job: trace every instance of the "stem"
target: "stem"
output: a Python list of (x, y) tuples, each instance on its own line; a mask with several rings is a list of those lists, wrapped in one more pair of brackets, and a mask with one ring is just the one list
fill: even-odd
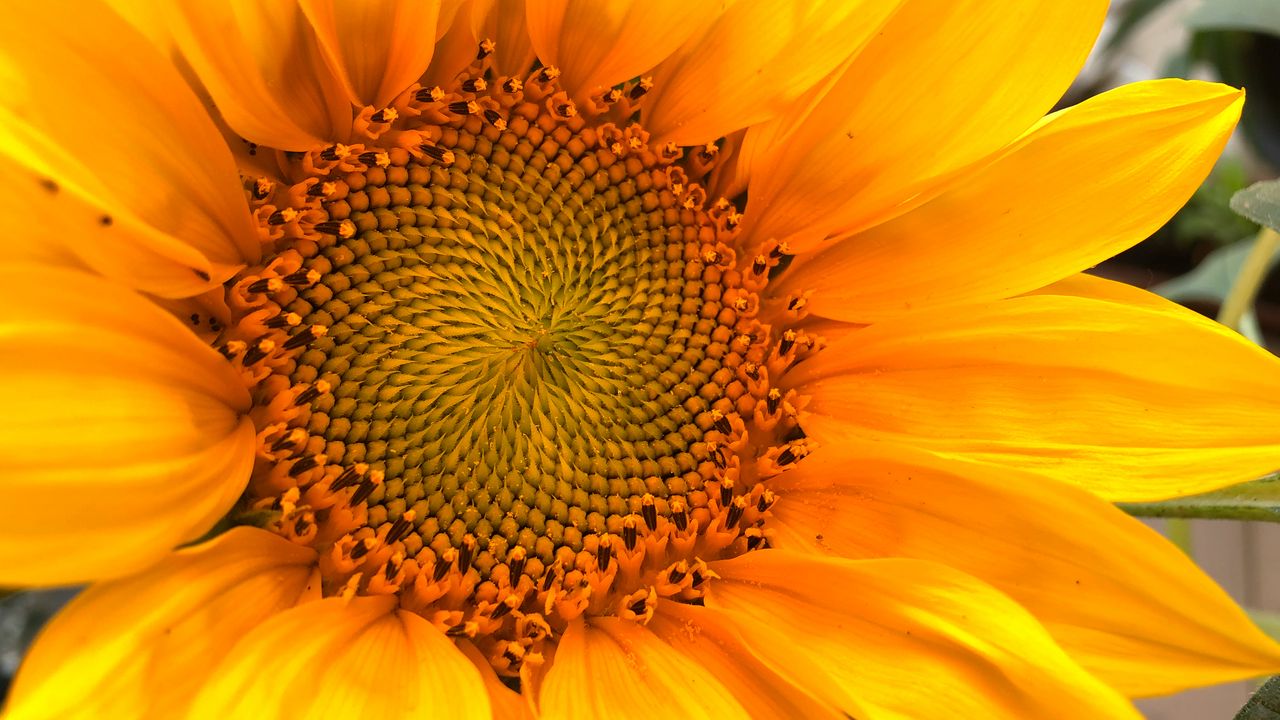
[(1280, 248), (1280, 234), (1268, 227), (1264, 227), (1257, 236), (1255, 243), (1240, 270), (1220, 310), (1217, 321), (1238, 331), (1241, 318), (1252, 304), (1270, 267), (1272, 258)]

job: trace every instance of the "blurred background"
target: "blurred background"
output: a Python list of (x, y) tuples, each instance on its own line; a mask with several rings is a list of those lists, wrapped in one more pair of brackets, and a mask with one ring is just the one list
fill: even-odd
[[(1152, 290), (1215, 318), (1260, 229), (1231, 210), (1228, 204), (1233, 194), (1256, 181), (1280, 177), (1280, 0), (1113, 0), (1110, 18), (1086, 68), (1061, 104), (1066, 106), (1124, 83), (1158, 77), (1190, 77), (1219, 80), (1248, 89), (1243, 121), (1217, 168), (1187, 206), (1153, 237), (1095, 269), (1097, 274)], [(1151, 521), (1180, 544), (1244, 606), (1258, 612), (1257, 619), (1270, 630), (1280, 627), (1280, 573), (1267, 573), (1268, 568), (1280, 567), (1280, 524), (1221, 521)], [(42, 624), (75, 593), (73, 589), (0, 595), (0, 700), (27, 646)], [(1233, 718), (1255, 687), (1253, 683), (1237, 683), (1139, 703), (1149, 720), (1208, 720)], [(1252, 307), (1244, 314), (1239, 329), (1257, 343), (1280, 351), (1280, 276), (1273, 264)]]

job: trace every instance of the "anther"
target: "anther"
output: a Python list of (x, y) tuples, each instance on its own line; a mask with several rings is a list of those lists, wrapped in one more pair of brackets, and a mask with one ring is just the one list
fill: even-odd
[(340, 144), (335, 144), (323, 149), (320, 153), (320, 157), (325, 160), (331, 162), (336, 161), (348, 155), (350, 151), (347, 146)]
[(331, 385), (325, 380), (317, 380), (316, 382), (299, 393), (294, 402), (296, 406), (304, 405), (321, 396), (329, 393), (331, 389)]
[(490, 615), (490, 619), (495, 620), (501, 619), (519, 606), (520, 602), (520, 598), (514, 594), (509, 594), (497, 606)]
[(268, 225), (276, 226), (285, 224), (296, 219), (298, 215), (298, 211), (292, 208), (283, 208), (272, 213), (267, 219)]
[(358, 158), (366, 167), (380, 167), (385, 168), (390, 165), (390, 155), (384, 151), (368, 151), (360, 154)]
[(355, 224), (348, 219), (339, 221), (329, 220), (318, 223), (315, 226), (316, 231), (328, 235), (334, 235), (343, 238), (350, 238), (354, 236), (356, 229)]
[(322, 278), (321, 273), (313, 269), (306, 269), (304, 270), (299, 270), (284, 277), (283, 280), (288, 284), (295, 287), (308, 287), (318, 282)]
[(636, 522), (633, 515), (629, 515), (623, 519), (623, 528), (622, 535), (624, 544), (628, 551), (634, 551), (637, 544), (637, 531)]
[(667, 580), (672, 584), (678, 584), (688, 573), (688, 565), (685, 561), (681, 560), (671, 567), (668, 573)]
[(654, 497), (650, 494), (645, 494), (642, 499), (641, 504), (641, 513), (646, 525), (651, 533), (657, 530), (657, 511)]
[(351, 508), (365, 501), (372, 493), (378, 484), (369, 479), (363, 479), (348, 503)]
[(307, 347), (316, 339), (323, 336), (327, 333), (327, 327), (318, 324), (309, 326), (288, 338), (283, 345), (284, 350), (294, 350)]
[(295, 327), (299, 325), (302, 319), (298, 313), (293, 312), (277, 314), (264, 322), (265, 326), (272, 329), (278, 329), (288, 327)]
[(536, 77), (537, 80), (542, 83), (549, 83), (557, 79), (561, 73), (558, 67), (553, 65), (549, 65), (542, 68), (538, 73)]
[(576, 116), (578, 113), (576, 106), (572, 101), (565, 101), (556, 105), (554, 109), (556, 114), (564, 118), (570, 118)]
[(269, 196), (274, 188), (274, 183), (266, 178), (259, 178), (255, 181), (252, 193), (253, 197), (258, 200), (262, 200)]
[(523, 546), (517, 546), (512, 549), (507, 558), (507, 563), (510, 573), (510, 581), (513, 586), (517, 584), (519, 576), (522, 574), (527, 556), (527, 552)]
[(365, 538), (361, 541), (356, 543), (352, 548), (350, 552), (351, 559), (358, 560), (367, 555), (376, 542), (371, 538)]
[(425, 154), (441, 164), (448, 165), (454, 164), (455, 156), (452, 150), (444, 148), (431, 144), (423, 143), (418, 148)]
[(778, 455), (777, 460), (778, 465), (783, 466), (789, 465), (796, 461), (798, 457), (792, 446), (788, 446)]
[(304, 441), (307, 436), (306, 431), (301, 428), (295, 428), (290, 431), (281, 435), (280, 439), (271, 445), (270, 450), (273, 452), (279, 452), (290, 447), (296, 447)]
[(461, 83), (461, 89), (466, 92), (473, 93), (484, 92), (487, 88), (487, 82), (482, 78), (472, 78), (466, 80)]
[(262, 338), (248, 348), (243, 359), (244, 366), (250, 366), (264, 359), (276, 346), (275, 342), (269, 338)]
[(732, 479), (727, 478), (720, 483), (720, 502), (722, 506), (729, 506), (734, 498), (733, 491), (734, 483)]
[(726, 529), (732, 529), (736, 527), (742, 516), (745, 510), (746, 504), (744, 497), (738, 497), (733, 500), (729, 507), (725, 523)]
[(356, 484), (361, 481), (368, 468), (367, 464), (361, 463), (356, 463), (355, 465), (348, 467), (336, 478), (330, 484), (330, 491), (335, 492)]
[(496, 48), (496, 42), (489, 38), (484, 38), (478, 45), (476, 59), (479, 60), (486, 58), (494, 52)]
[(258, 294), (279, 292), (284, 286), (284, 282), (279, 278), (261, 278), (248, 285), (247, 290), (251, 293)]
[(393, 108), (384, 108), (374, 113), (370, 116), (370, 120), (374, 123), (387, 123), (392, 122), (398, 118), (398, 112)]
[(685, 503), (679, 499), (672, 501), (671, 506), (672, 519), (677, 528), (682, 532), (686, 530), (688, 526), (688, 518)]
[(469, 115), (478, 114), (481, 109), (478, 103), (474, 101), (455, 101), (447, 106), (448, 110), (454, 114), (459, 115)]
[(437, 582), (441, 581), (447, 574), (451, 565), (456, 558), (457, 552), (451, 548), (445, 552), (437, 556), (433, 568), (433, 580)]
[(654, 83), (652, 77), (642, 77), (631, 89), (629, 94), (630, 100), (637, 100), (649, 92), (652, 88)]
[(217, 348), (220, 353), (226, 358), (230, 360), (245, 352), (247, 348), (247, 344), (243, 341), (233, 340), (222, 345)]
[(757, 275), (764, 275), (768, 268), (767, 259), (764, 255), (757, 255), (753, 261), (752, 272)]
[(288, 475), (295, 478), (303, 473), (320, 465), (326, 458), (324, 454), (315, 454), (302, 457), (293, 463), (288, 470)]
[(731, 433), (732, 427), (728, 419), (724, 414), (717, 410), (712, 410), (711, 415), (713, 422), (713, 427), (719, 432), (727, 435)]
[(797, 335), (795, 331), (789, 329), (783, 333), (782, 338), (779, 344), (779, 355), (786, 355), (794, 345)]
[(781, 391), (777, 388), (771, 388), (766, 396), (766, 405), (769, 413), (774, 414), (778, 412), (782, 395)]
[(439, 102), (444, 98), (445, 94), (443, 90), (438, 86), (434, 86), (430, 88), (423, 88), (415, 92), (414, 99), (419, 102)]
[(416, 517), (415, 511), (411, 510), (407, 510), (394, 522), (388, 532), (384, 542), (388, 544), (394, 543), (399, 541), (408, 535), (413, 526), (413, 522)]
[(609, 535), (601, 537), (597, 546), (596, 557), (597, 565), (602, 572), (607, 571), (612, 557), (612, 542)]
[(465, 573), (471, 564), (478, 545), (474, 535), (468, 534), (463, 538), (457, 561), (457, 567), (459, 571)]
[(507, 121), (497, 111), (490, 109), (485, 109), (483, 115), (486, 121), (491, 125), (501, 131), (507, 129)]
[(326, 182), (318, 182), (310, 186), (307, 190), (307, 195), (311, 197), (327, 197), (333, 194), (337, 188), (336, 183), (330, 181)]
[(759, 497), (756, 507), (757, 511), (762, 513), (768, 510), (777, 500), (777, 494), (767, 489)]
[(502, 90), (506, 93), (513, 94), (522, 90), (523, 88), (523, 83), (517, 78), (512, 77), (504, 81), (501, 86)]

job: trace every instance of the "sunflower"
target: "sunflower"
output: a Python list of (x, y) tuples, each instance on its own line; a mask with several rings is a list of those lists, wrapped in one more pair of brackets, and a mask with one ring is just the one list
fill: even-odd
[(1143, 292), (1079, 274), (1163, 224), (1205, 176), (1238, 119), (1243, 93), (1217, 84), (1168, 80), (1129, 85), (1045, 117), (1083, 62), (1104, 17), (1106, 2), (933, 0), (364, 2), (261, 0), (99, 4), (56, 0), (7, 7), (14, 31), (0, 45), (0, 148), (7, 163), (0, 296), (0, 457), (0, 583), (19, 587), (94, 582), (44, 631), (20, 670), (4, 717), (686, 717), (1136, 718), (1128, 699), (1280, 670), (1280, 651), (1187, 558), (1110, 503), (1197, 493), (1257, 476), (1280, 464), (1280, 365), (1227, 330)]

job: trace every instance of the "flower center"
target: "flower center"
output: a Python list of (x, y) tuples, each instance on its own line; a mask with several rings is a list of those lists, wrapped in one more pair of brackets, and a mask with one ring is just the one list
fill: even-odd
[(783, 255), (775, 248), (740, 258), (733, 204), (709, 201), (693, 178), (715, 169), (714, 146), (694, 152), (651, 148), (643, 128), (617, 125), (649, 86), (644, 80), (594, 98), (585, 114), (560, 91), (553, 67), (495, 82), (482, 57), (453, 88), (412, 89), (388, 109), (367, 109), (358, 124), (370, 142), (278, 155), (292, 186), (250, 180), (247, 188), (270, 254), (227, 284), (228, 317), (215, 342), (253, 388), (259, 445), (257, 465), (237, 517), (318, 549), (327, 594), (392, 594), (451, 634), (472, 637), (501, 672), (513, 673), (571, 619), (585, 612), (648, 620), (659, 597), (696, 602), (708, 577), (704, 562), (766, 545), (761, 525), (774, 498), (762, 482), (807, 452), (791, 403), (768, 379), (813, 350), (813, 342), (791, 330), (779, 334), (759, 316), (758, 293)]

